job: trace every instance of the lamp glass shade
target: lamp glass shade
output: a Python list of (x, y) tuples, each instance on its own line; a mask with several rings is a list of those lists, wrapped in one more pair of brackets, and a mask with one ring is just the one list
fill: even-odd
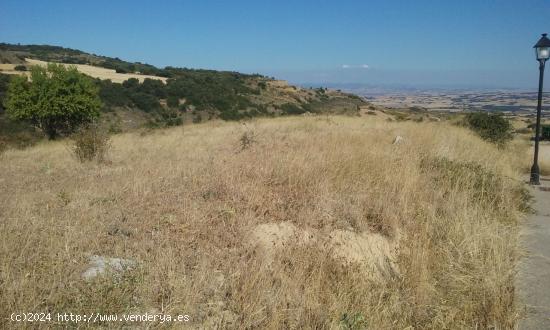
[(539, 47), (535, 48), (536, 52), (537, 60), (547, 60), (550, 56), (550, 48), (548, 47)]

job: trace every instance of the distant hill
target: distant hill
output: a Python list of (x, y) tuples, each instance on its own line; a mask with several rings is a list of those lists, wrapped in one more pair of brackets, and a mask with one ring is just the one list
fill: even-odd
[[(322, 88), (302, 88), (290, 85), (286, 82), (256, 74), (245, 74), (234, 72), (170, 67), (158, 68), (150, 64), (128, 62), (120, 59), (91, 54), (79, 50), (49, 45), (19, 45), (0, 43), (0, 104), (5, 93), (9, 74), (28, 74), (28, 69), (33, 65), (45, 65), (49, 62), (63, 63), (76, 66), (78, 70), (94, 78), (100, 90), (100, 95), (103, 102), (104, 119), (112, 127), (113, 131), (122, 131), (143, 126), (158, 127), (176, 125), (186, 122), (197, 122), (218, 118), (226, 120), (237, 120), (259, 116), (275, 116), (307, 113), (356, 113), (360, 106), (367, 105), (363, 99), (355, 95)], [(0, 118), (2, 110), (0, 105)]]

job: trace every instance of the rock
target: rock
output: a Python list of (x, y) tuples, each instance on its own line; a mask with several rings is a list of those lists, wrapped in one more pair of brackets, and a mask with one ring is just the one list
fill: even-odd
[(400, 144), (404, 142), (404, 138), (403, 137), (398, 135), (399, 136), (396, 136), (392, 144), (397, 145), (395, 144)]
[(104, 257), (104, 256), (93, 255), (89, 257), (89, 262), (88, 269), (82, 273), (82, 277), (86, 280), (90, 280), (100, 275), (102, 275), (108, 272), (115, 274), (120, 273), (132, 268), (136, 265), (135, 261), (129, 259), (115, 258)]

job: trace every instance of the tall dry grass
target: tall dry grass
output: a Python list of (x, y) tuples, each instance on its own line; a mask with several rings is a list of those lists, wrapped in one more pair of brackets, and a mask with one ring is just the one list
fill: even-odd
[[(218, 122), (152, 132), (148, 135), (122, 134), (113, 138), (109, 164), (78, 163), (61, 142), (47, 142), (23, 151), (7, 150), (0, 160), (0, 257), (0, 295), (2, 326), (14, 326), (5, 319), (13, 311), (92, 312), (114, 313), (139, 312), (187, 313), (194, 327), (251, 328), (357, 328), (388, 329), (421, 328), (513, 328), (516, 318), (513, 278), (517, 252), (517, 220), (525, 203), (518, 172), (524, 165), (523, 146), (513, 145), (506, 150), (497, 149), (464, 129), (441, 123), (389, 123), (371, 116), (367, 118), (313, 117), (258, 120), (245, 125)], [(360, 236), (384, 241), (388, 248), (363, 252), (383, 255), (388, 264), (373, 268), (369, 263), (349, 261), (332, 242), (336, 234), (352, 238)], [(134, 259), (140, 266), (115, 280), (105, 276), (89, 283), (80, 278), (88, 257), (93, 254)], [(273, 233), (275, 241), (255, 241), (252, 234), (263, 224), (283, 224), (299, 233), (285, 240)], [(404, 137), (403, 144), (391, 145), (396, 134)], [(255, 137), (243, 149), (243, 134)]]

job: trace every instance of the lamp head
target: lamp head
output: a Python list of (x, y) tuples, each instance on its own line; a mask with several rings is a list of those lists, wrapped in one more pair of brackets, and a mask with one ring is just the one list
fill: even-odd
[(534, 45), (537, 60), (542, 61), (546, 61), (550, 56), (550, 39), (548, 38), (546, 33), (544, 33), (537, 43)]

